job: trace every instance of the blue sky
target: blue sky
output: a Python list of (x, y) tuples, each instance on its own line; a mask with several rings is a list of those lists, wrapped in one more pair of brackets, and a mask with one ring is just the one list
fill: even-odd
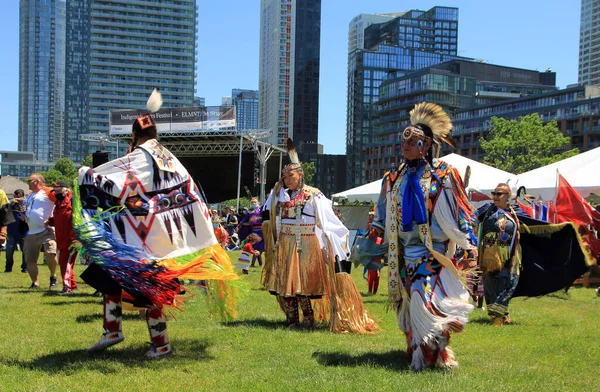
[[(562, 88), (577, 82), (580, 0), (543, 1), (539, 0), (515, 0), (493, 1), (471, 0), (440, 1), (344, 0), (322, 0), (321, 71), (319, 114), (319, 140), (328, 154), (345, 154), (347, 40), (348, 26), (351, 19), (361, 13), (386, 13), (416, 9), (427, 10), (434, 6), (453, 6), (459, 8), (459, 55), (481, 59), (494, 64), (544, 71), (549, 67), (557, 73), (557, 85)], [(232, 88), (257, 89), (258, 83), (260, 0), (198, 0), (199, 12), (199, 51), (197, 95), (205, 97), (207, 104), (216, 105), (221, 104), (221, 97), (230, 95)], [(6, 40), (2, 47), (4, 59), (0, 64), (0, 85), (5, 90), (0, 96), (0, 106), (4, 122), (0, 128), (0, 150), (16, 150), (18, 134), (18, 85), (19, 49), (18, 38), (19, 8), (17, 0), (9, 0), (2, 3), (3, 14), (0, 33)]]

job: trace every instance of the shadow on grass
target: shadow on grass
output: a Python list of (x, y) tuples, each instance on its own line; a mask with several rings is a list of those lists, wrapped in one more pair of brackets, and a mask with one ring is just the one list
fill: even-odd
[(373, 352), (357, 355), (353, 355), (344, 353), (330, 352), (315, 352), (312, 356), (321, 366), (344, 366), (348, 367), (371, 366), (387, 369), (396, 372), (412, 372), (410, 366), (410, 362), (405, 351), (399, 350), (388, 351), (390, 352), (378, 353)]
[[(76, 317), (76, 323), (90, 323), (95, 322), (99, 320), (102, 321), (103, 319), (103, 314), (99, 313), (93, 313), (95, 314), (80, 315)], [(122, 313), (122, 320), (131, 320), (146, 321), (140, 317), (138, 313), (128, 313)]]
[[(493, 323), (491, 319), (489, 318), (480, 318), (476, 319), (473, 319), (469, 320), (469, 324), (473, 324), (486, 325), (493, 327)], [(519, 322), (516, 322), (512, 319), (511, 324), (503, 325), (502, 327), (510, 328), (512, 326), (516, 326), (520, 324)]]
[(282, 321), (275, 321), (262, 318), (255, 319), (237, 320), (231, 322), (223, 323), (224, 326), (236, 328), (237, 327), (245, 327), (262, 328), (274, 330), (291, 330), (299, 332), (325, 331), (329, 330), (329, 326), (324, 324), (318, 324), (313, 327), (304, 327), (301, 325), (297, 325), (293, 327), (287, 325)]
[(169, 367), (168, 363), (172, 361), (190, 360), (197, 361), (208, 361), (215, 358), (206, 352), (210, 344), (207, 340), (176, 339), (171, 341), (176, 350), (172, 356), (155, 360), (146, 358), (145, 354), (150, 345), (137, 345), (120, 349), (118, 345), (100, 353), (89, 354), (85, 349), (57, 352), (40, 356), (29, 361), (4, 358), (0, 358), (0, 364), (25, 370), (42, 371), (52, 375), (59, 373), (71, 374), (80, 371), (96, 371), (106, 374), (122, 372), (122, 367), (135, 368), (154, 368), (162, 370)]

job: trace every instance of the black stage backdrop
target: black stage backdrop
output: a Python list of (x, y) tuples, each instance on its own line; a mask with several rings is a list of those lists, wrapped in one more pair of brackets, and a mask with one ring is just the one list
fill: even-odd
[[(200, 185), (204, 192), (208, 203), (216, 203), (231, 199), (237, 198), (237, 191), (239, 156), (225, 156), (221, 157), (177, 157), (186, 168), (196, 182)], [(242, 152), (241, 198), (248, 196), (243, 186), (247, 186), (252, 196), (259, 196), (260, 190), (259, 184), (255, 183), (255, 174), (257, 174), (258, 166), (255, 162), (254, 152)], [(267, 163), (267, 180), (265, 188), (266, 196), (279, 178), (279, 155), (273, 154)], [(285, 156), (282, 161), (284, 165), (289, 161)]]

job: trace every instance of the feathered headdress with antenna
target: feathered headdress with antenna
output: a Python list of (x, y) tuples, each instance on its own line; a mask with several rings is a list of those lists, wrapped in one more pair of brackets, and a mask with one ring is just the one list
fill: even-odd
[(291, 171), (297, 170), (301, 172), (303, 171), (301, 163), (299, 157), (292, 139), (288, 138), (287, 141), (287, 146), (288, 155), (291, 162), (285, 166), (281, 172), (284, 173)]
[(160, 92), (155, 88), (151, 94), (146, 104), (147, 111), (149, 112), (139, 116), (136, 120), (141, 130), (144, 130), (153, 126), (156, 126), (150, 114), (159, 111), (163, 103), (162, 96)]
[(450, 134), (452, 130), (452, 124), (449, 117), (441, 107), (437, 104), (424, 102), (416, 105), (414, 109), (410, 111), (410, 120), (412, 125), (406, 128), (403, 133), (404, 140), (414, 138), (418, 139), (417, 144), (420, 150), (425, 140), (432, 140), (435, 153), (435, 157), (439, 153), (439, 149), (442, 141), (447, 143), (454, 148), (456, 148), (455, 142)]

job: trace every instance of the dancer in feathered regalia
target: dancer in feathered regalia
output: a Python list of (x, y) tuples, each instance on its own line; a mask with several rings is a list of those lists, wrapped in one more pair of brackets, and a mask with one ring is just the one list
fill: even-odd
[(385, 174), (371, 231), (370, 238), (382, 236), (388, 244), (389, 282), (389, 295), (397, 314), (399, 327), (405, 334), (412, 368), (418, 371), (438, 365), (447, 368), (457, 366), (453, 353), (449, 348), (450, 332), (459, 332), (463, 330), (473, 307), (469, 303), (469, 293), (458, 278), (458, 270), (450, 259), (458, 246), (468, 252), (463, 261), (473, 268), (476, 263), (476, 240), (473, 234), (474, 211), (467, 198), (461, 178), (457, 170), (442, 161), (432, 158), (437, 155), (441, 142), (455, 144), (450, 135), (452, 125), (446, 113), (436, 104), (420, 103), (410, 113), (411, 125), (403, 131), (404, 142), (402, 149), (404, 160), (396, 172)]
[[(288, 152), (291, 162), (283, 170), (283, 177), (276, 185), (265, 204), (263, 231), (265, 239), (265, 266), (263, 272), (263, 283), (269, 292), (277, 296), (279, 303), (286, 315), (286, 323), (293, 326), (300, 323), (298, 306), (302, 311), (304, 325), (310, 327), (314, 325), (316, 319), (330, 319), (330, 329), (336, 332), (372, 333), (378, 330), (378, 326), (369, 316), (365, 309), (360, 295), (346, 267), (350, 255), (348, 230), (336, 216), (332, 208), (332, 203), (319, 190), (304, 183), (302, 166), (291, 140), (288, 138)], [(310, 301), (316, 302), (316, 314)], [(326, 310), (330, 306), (329, 315)]]
[(165, 306), (177, 307), (183, 290), (177, 279), (208, 280), (209, 297), (216, 307), (210, 311), (228, 319), (236, 316), (236, 288), (230, 284), (237, 278), (228, 257), (215, 238), (211, 225), (209, 212), (194, 181), (175, 156), (157, 141), (157, 130), (150, 113), (158, 110), (163, 102), (160, 94), (155, 89), (148, 102), (149, 113), (139, 116), (133, 123), (132, 134), (133, 144), (129, 154), (93, 169), (84, 166), (79, 172), (79, 199), (75, 197), (73, 217), (77, 239), (92, 262), (81, 276), (86, 282), (104, 294), (104, 333), (99, 341), (87, 351), (101, 351), (124, 340), (121, 326), (122, 299), (139, 308), (147, 308), (146, 315), (152, 346), (146, 355), (152, 359), (171, 353), (164, 311)]

